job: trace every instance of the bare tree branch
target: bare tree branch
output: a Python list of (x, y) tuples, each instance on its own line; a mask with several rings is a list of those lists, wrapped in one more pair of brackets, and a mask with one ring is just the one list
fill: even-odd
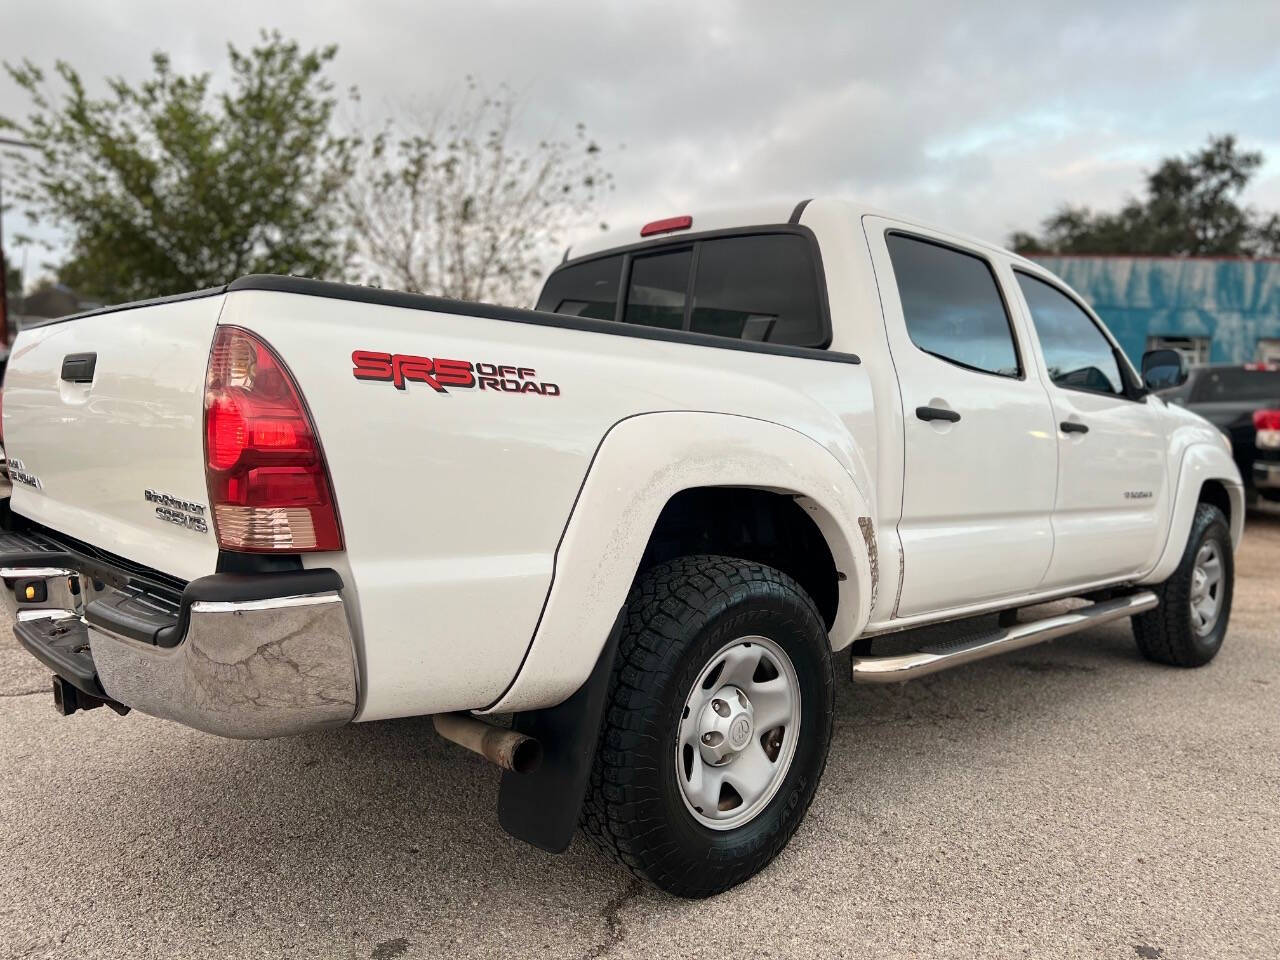
[(364, 281), (461, 299), (528, 303), (536, 292), (535, 282), (567, 231), (590, 223), (600, 192), (612, 188), (612, 179), (601, 166), (599, 149), (579, 123), (567, 139), (521, 140), (516, 130), (517, 100), (505, 85), (488, 95), (471, 81), (464, 97), (450, 110), (389, 123), (365, 144), (356, 174), (342, 194), (357, 251), (356, 268)]

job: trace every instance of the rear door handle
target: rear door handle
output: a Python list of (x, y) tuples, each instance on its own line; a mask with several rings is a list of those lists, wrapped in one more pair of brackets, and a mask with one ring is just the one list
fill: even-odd
[(1064, 421), (1060, 423), (1060, 428), (1063, 433), (1078, 433), (1083, 434), (1089, 432), (1089, 427), (1082, 423), (1071, 421)]
[(938, 420), (950, 422), (957, 422), (961, 419), (961, 415), (957, 412), (953, 410), (941, 408), (925, 406), (919, 406), (915, 411), (917, 418), (923, 421), (931, 421)]
[(61, 369), (61, 380), (76, 383), (89, 383), (93, 381), (96, 365), (96, 353), (81, 353), (65, 355)]

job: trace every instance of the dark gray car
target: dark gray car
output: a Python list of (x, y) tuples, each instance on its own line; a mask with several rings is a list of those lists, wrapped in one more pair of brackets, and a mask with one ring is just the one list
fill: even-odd
[(1178, 386), (1157, 393), (1167, 401), (1185, 406), (1218, 426), (1231, 439), (1234, 457), (1251, 497), (1261, 492), (1271, 499), (1280, 498), (1280, 490), (1258, 490), (1254, 483), (1255, 477), (1254, 465), (1260, 456), (1253, 414), (1259, 410), (1280, 408), (1280, 365), (1256, 363), (1241, 365), (1210, 365), (1190, 369), (1186, 382)]

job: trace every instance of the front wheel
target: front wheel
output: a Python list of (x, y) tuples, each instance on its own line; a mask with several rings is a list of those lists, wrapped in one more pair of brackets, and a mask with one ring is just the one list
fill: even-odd
[(692, 556), (657, 565), (639, 576), (630, 594), (603, 729), (583, 813), (583, 828), (598, 847), (659, 888), (684, 897), (708, 897), (742, 882), (763, 868), (787, 843), (809, 807), (826, 762), (833, 720), (833, 679), (830, 650), (823, 622), (812, 600), (794, 580), (773, 568), (721, 556)]
[(1155, 589), (1161, 601), (1158, 607), (1133, 619), (1134, 634), (1140, 651), (1150, 660), (1175, 666), (1194, 667), (1206, 664), (1216, 656), (1224, 640), (1231, 610), (1234, 574), (1232, 545), (1226, 518), (1218, 507), (1202, 503), (1197, 507), (1182, 560), (1172, 576)]

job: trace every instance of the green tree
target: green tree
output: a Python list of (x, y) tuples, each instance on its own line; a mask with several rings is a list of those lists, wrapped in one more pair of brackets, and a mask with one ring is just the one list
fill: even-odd
[(31, 111), (24, 119), (0, 118), (0, 125), (38, 146), (33, 155), (8, 152), (15, 185), (11, 195), (28, 208), (32, 219), (55, 223), (69, 234), (70, 256), (56, 268), (59, 279), (88, 296), (108, 302), (176, 293), (221, 284), (247, 272), (291, 273), (342, 279), (349, 257), (337, 200), (351, 173), (354, 141), (332, 133), (331, 122), (337, 101), (323, 72), (336, 53), (335, 46), (305, 52), (273, 31), (246, 53), (229, 44), (230, 84), (224, 92), (211, 91), (210, 74), (178, 75), (163, 52), (152, 55), (152, 76), (136, 86), (121, 79), (108, 79), (106, 97), (92, 97), (78, 71), (63, 61), (54, 68), (63, 89), (53, 92), (43, 71), (29, 61), (4, 67), (31, 99)]
[(1205, 147), (1184, 156), (1166, 158), (1146, 179), (1145, 196), (1128, 200), (1117, 212), (1094, 211), (1084, 206), (1064, 205), (1043, 221), (1041, 236), (1020, 231), (1010, 235), (1009, 246), (1020, 252), (1087, 254), (1115, 253), (1184, 256), (1266, 256), (1280, 253), (1280, 215), (1265, 216), (1239, 202), (1241, 195), (1264, 161), (1262, 152), (1239, 150), (1234, 136), (1211, 137)]

